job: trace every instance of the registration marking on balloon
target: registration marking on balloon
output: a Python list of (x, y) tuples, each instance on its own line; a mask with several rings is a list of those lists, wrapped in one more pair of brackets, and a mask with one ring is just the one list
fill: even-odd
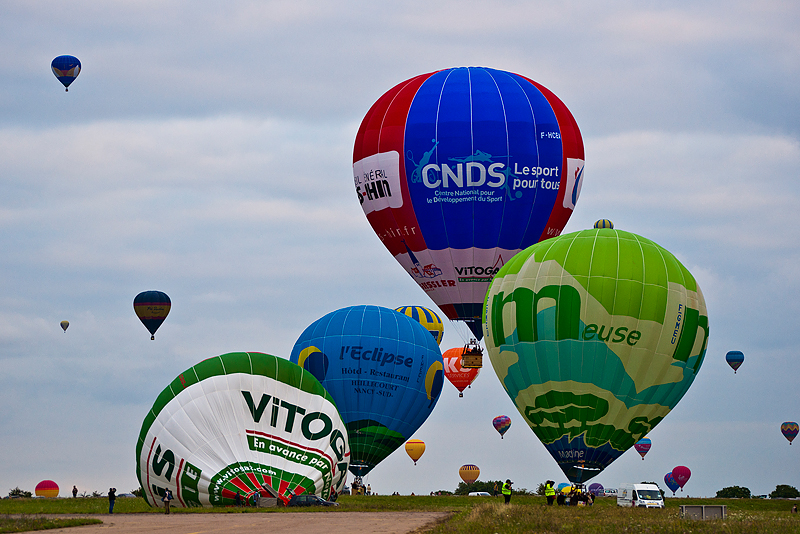
[(350, 457), (347, 431), (332, 399), (311, 373), (286, 360), (260, 353), (232, 353), (204, 361), (180, 375), (161, 394), (143, 424), (137, 448), (137, 472), (149, 505), (158, 507), (166, 490), (172, 491), (178, 505), (186, 507), (234, 504), (237, 493), (246, 496), (258, 491), (263, 495), (288, 499), (292, 494), (307, 493), (328, 497), (333, 489), (338, 492), (343, 488)]
[(669, 413), (689, 388), (705, 356), (708, 333), (708, 320), (703, 296), (692, 275), (667, 251), (651, 241), (631, 233), (608, 229), (593, 229), (566, 235), (533, 245), (512, 259), (496, 276), (486, 297), (485, 322), (487, 349), (495, 371), (522, 415), (573, 483), (590, 479), (642, 438)]

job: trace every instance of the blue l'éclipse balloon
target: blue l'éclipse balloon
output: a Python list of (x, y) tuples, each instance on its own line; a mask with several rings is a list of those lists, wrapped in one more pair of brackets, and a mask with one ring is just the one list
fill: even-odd
[(67, 92), (70, 84), (76, 79), (80, 72), (81, 68), (81, 63), (76, 57), (69, 55), (61, 55), (52, 60), (51, 64), (51, 68), (54, 74), (57, 78), (65, 87)]
[(334, 400), (348, 430), (351, 452), (350, 471), (356, 476), (364, 476), (393, 451), (405, 443), (430, 415), (441, 393), (444, 379), (444, 367), (440, 349), (435, 339), (417, 320), (387, 308), (360, 304), (331, 312), (308, 326), (295, 343), (290, 359), (313, 374), (322, 384)]
[(674, 479), (671, 471), (665, 475), (664, 479), (666, 486), (672, 491), (674, 496), (676, 491), (681, 487)]

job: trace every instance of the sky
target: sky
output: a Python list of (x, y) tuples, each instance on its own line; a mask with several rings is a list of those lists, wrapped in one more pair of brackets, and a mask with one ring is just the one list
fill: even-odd
[[(83, 491), (136, 490), (135, 447), (142, 422), (159, 392), (184, 370), (206, 358), (233, 351), (259, 351), (286, 357), (304, 328), (333, 309), (359, 304), (435, 306), (385, 249), (368, 224), (352, 188), (352, 148), (359, 123), (375, 100), (394, 85), (419, 74), (456, 66), (486, 66), (523, 74), (553, 91), (569, 107), (583, 134), (586, 164), (580, 199), (564, 233), (589, 228), (599, 217), (653, 240), (675, 254), (696, 277), (709, 307), (710, 336), (705, 362), (683, 400), (649, 435), (654, 445), (643, 461), (632, 448), (592, 480), (612, 488), (624, 482), (657, 481), (679, 464), (693, 471), (682, 495), (709, 496), (734, 484), (765, 495), (781, 483), (800, 487), (800, 442), (791, 447), (778, 430), (783, 421), (800, 421), (800, 360), (796, 354), (800, 281), (800, 232), (796, 212), (800, 194), (800, 6), (791, 1), (555, 2), (398, 1), (394, 2), (109, 0), (105, 1), (6, 0), (0, 4), (0, 45), (5, 71), (0, 80), (0, 422), (0, 495), (17, 486), (30, 492), (43, 478), (57, 481), (64, 497), (73, 484)], [(517, 488), (535, 489), (541, 481), (567, 481), (509, 399), (489, 364), (461, 399), (448, 382), (433, 413), (414, 436), (428, 445), (416, 468), (401, 447), (365, 478), (377, 493), (424, 493), (457, 487), (461, 464), (478, 464), (482, 480), (513, 479)], [(170, 294), (172, 311), (153, 342), (133, 312), (133, 296), (151, 288)], [(67, 94), (52, 74), (49, 61), (61, 54), (77, 55), (84, 67)], [(457, 325), (447, 321), (442, 350), (464, 344)], [(500, 413), (512, 417), (512, 426), (502, 441), (490, 423)], [(735, 375), (724, 360), (727, 350), (744, 351), (746, 361)]]

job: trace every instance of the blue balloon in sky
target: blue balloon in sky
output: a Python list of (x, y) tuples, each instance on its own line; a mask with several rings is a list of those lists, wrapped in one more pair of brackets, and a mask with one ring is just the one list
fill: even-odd
[(418, 321), (388, 308), (361, 305), (345, 308), (329, 313), (306, 328), (295, 344), (290, 360), (312, 373), (332, 396), (347, 427), (351, 449), (350, 471), (357, 476), (363, 476), (412, 436), (432, 412), (443, 388), (444, 368), (441, 353), (436, 340)]
[(63, 55), (55, 58), (51, 63), (51, 68), (54, 74), (57, 78), (65, 87), (67, 91), (70, 84), (76, 79), (80, 72), (81, 68), (81, 63), (76, 57), (69, 55)]

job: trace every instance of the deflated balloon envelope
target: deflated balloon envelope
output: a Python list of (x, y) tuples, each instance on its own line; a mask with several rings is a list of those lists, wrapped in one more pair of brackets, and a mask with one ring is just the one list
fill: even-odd
[(354, 187), (365, 215), (384, 245), (449, 319), (464, 321), (479, 340), (482, 336), (481, 313), (484, 296), (494, 272), (520, 250), (547, 237), (559, 234), (572, 213), (582, 184), (584, 150), (578, 126), (568, 109), (552, 92), (528, 78), (510, 72), (482, 67), (461, 67), (424, 74), (402, 82), (378, 99), (363, 119), (354, 144), (353, 159)]
[(241, 352), (226, 354), (205, 360), (180, 374), (158, 397), (143, 423), (136, 450), (137, 474), (147, 502), (152, 506), (162, 506), (161, 498), (167, 489), (173, 491), (173, 505), (184, 507), (234, 505), (237, 492), (246, 497), (257, 491), (264, 497), (277, 497), (287, 501), (292, 494), (308, 493), (328, 498), (334, 489), (338, 494), (344, 485), (349, 459), (347, 432), (331, 397), (313, 375), (287, 360), (266, 354)]
[(708, 335), (708, 319), (703, 295), (689, 271), (668, 251), (641, 236), (615, 229), (592, 229), (565, 235), (538, 243), (515, 256), (495, 277), (487, 295), (485, 311), (486, 345), (493, 367), (516, 407), (571, 481), (580, 483), (593, 477), (654, 428), (671, 411), (689, 388), (704, 358)]
[(313, 373), (332, 396), (347, 427), (352, 454), (350, 470), (355, 476), (363, 476), (413, 435), (431, 413), (441, 393), (444, 377), (441, 353), (435, 339), (419, 322), (393, 310), (376, 306), (353, 306), (329, 313), (307, 327), (296, 342), (290, 359)]

